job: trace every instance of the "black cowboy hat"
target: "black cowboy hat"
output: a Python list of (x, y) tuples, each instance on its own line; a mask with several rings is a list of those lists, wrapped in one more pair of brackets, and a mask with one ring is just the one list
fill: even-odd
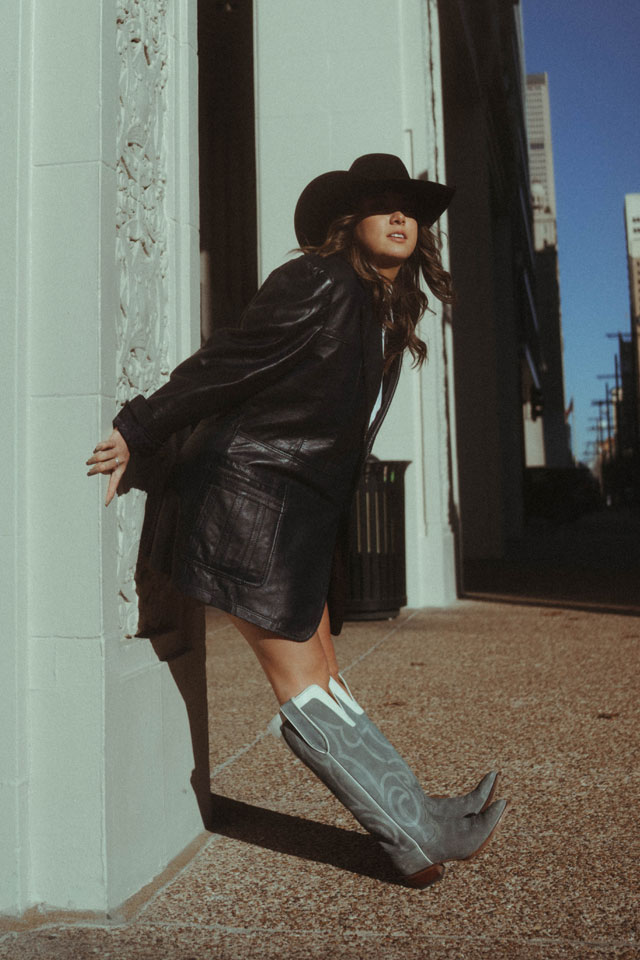
[(300, 245), (318, 245), (323, 242), (330, 224), (338, 217), (356, 210), (358, 203), (362, 198), (390, 192), (406, 197), (412, 215), (422, 224), (430, 226), (442, 215), (453, 197), (454, 189), (436, 182), (411, 178), (403, 162), (397, 156), (388, 154), (367, 154), (356, 159), (348, 170), (332, 171), (321, 175), (312, 180), (302, 192), (297, 203), (294, 218), (296, 236)]

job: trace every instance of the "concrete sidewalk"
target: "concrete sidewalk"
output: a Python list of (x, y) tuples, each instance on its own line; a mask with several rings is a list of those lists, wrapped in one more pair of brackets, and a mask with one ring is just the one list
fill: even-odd
[[(490, 768), (502, 770), (496, 795), (510, 798), (510, 805), (493, 840), (475, 861), (449, 864), (443, 882), (421, 892), (399, 886), (378, 849), (332, 796), (265, 729), (276, 705), (249, 650), (220, 616), (211, 613), (209, 648), (210, 719), (217, 833), (208, 836), (193, 857), (130, 908), (130, 915), (106, 922), (65, 924), (61, 918), (43, 916), (37, 928), (0, 933), (0, 958), (151, 960), (374, 958), (476, 958), (538, 960), (640, 957), (640, 850), (638, 838), (638, 654), (640, 639), (637, 602), (640, 590), (632, 554), (637, 530), (625, 519), (614, 534), (607, 519), (577, 524), (571, 538), (566, 529), (541, 531), (512, 563), (467, 574), (474, 596), (447, 610), (408, 611), (395, 621), (349, 624), (336, 646), (354, 692), (432, 793), (466, 792)], [(566, 557), (576, 563), (577, 542), (583, 543), (584, 570), (595, 568), (615, 539), (614, 559), (626, 548), (626, 558), (611, 581), (614, 597), (602, 589), (594, 603), (581, 594), (569, 574), (560, 590), (564, 559), (558, 543), (545, 558), (544, 537), (569, 542)], [(629, 578), (624, 597), (615, 585)], [(535, 569), (540, 569), (543, 583), (535, 589)], [(611, 565), (601, 564), (604, 580)]]

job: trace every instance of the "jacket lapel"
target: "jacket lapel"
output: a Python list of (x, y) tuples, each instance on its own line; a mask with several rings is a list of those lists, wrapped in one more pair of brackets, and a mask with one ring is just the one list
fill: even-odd
[(365, 449), (365, 458), (369, 455), (376, 437), (381, 427), (396, 390), (401, 370), (402, 363), (402, 359), (401, 355), (397, 355), (393, 361), (388, 371), (384, 374), (383, 381), (383, 393), (381, 406), (377, 413), (366, 434)]
[(382, 377), (384, 362), (382, 340), (382, 332), (374, 317), (371, 291), (367, 289), (367, 298), (364, 306), (360, 314), (360, 331), (362, 346), (364, 388), (365, 392), (365, 407), (368, 412), (372, 410), (380, 388)]

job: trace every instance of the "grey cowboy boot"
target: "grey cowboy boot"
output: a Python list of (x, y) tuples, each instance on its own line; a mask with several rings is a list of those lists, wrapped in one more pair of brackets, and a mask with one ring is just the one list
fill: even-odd
[(281, 706), (282, 736), (295, 755), (304, 762), (380, 843), (408, 885), (422, 888), (443, 877), (445, 860), (467, 860), (488, 841), (506, 806), (506, 801), (498, 801), (483, 812), (456, 819), (439, 818), (427, 810), (424, 795), (407, 765), (387, 741), (382, 755), (377, 744), (374, 751), (355, 721), (335, 699), (319, 686), (311, 685)]
[[(485, 775), (473, 791), (461, 796), (449, 797), (432, 797), (425, 794), (409, 767), (407, 767), (406, 776), (411, 778), (414, 789), (421, 791), (424, 798), (425, 806), (432, 815), (439, 819), (455, 819), (482, 812), (489, 804), (493, 795), (498, 773), (493, 771)], [(355, 722), (361, 734), (368, 744), (369, 749), (382, 758), (389, 749), (395, 752), (393, 747), (355, 699), (343, 676), (339, 674), (342, 687), (332, 676), (329, 681), (329, 688), (335, 700), (342, 705), (346, 712)], [(284, 739), (282, 732), (282, 718), (279, 712), (269, 723), (269, 731), (278, 739)]]
[[(455, 819), (469, 815), (479, 813), (487, 807), (493, 795), (498, 772), (492, 771), (485, 775), (475, 789), (465, 795), (452, 797), (432, 797), (425, 794), (425, 804), (428, 812), (438, 818), (446, 818)], [(329, 681), (329, 689), (334, 698), (340, 703), (354, 720), (370, 749), (382, 756), (389, 748), (393, 749), (384, 735), (368, 716), (356, 700), (341, 672), (339, 684), (332, 676)], [(415, 787), (421, 789), (419, 782), (413, 777)]]

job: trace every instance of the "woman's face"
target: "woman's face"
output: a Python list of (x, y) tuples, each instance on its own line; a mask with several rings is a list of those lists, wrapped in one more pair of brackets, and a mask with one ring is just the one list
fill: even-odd
[(391, 280), (395, 278), (401, 266), (414, 252), (418, 237), (418, 222), (411, 214), (412, 210), (409, 201), (400, 195), (386, 193), (375, 197), (366, 198), (360, 203), (359, 212), (363, 218), (357, 223), (354, 233), (356, 240), (365, 253), (368, 261), (381, 275)]

